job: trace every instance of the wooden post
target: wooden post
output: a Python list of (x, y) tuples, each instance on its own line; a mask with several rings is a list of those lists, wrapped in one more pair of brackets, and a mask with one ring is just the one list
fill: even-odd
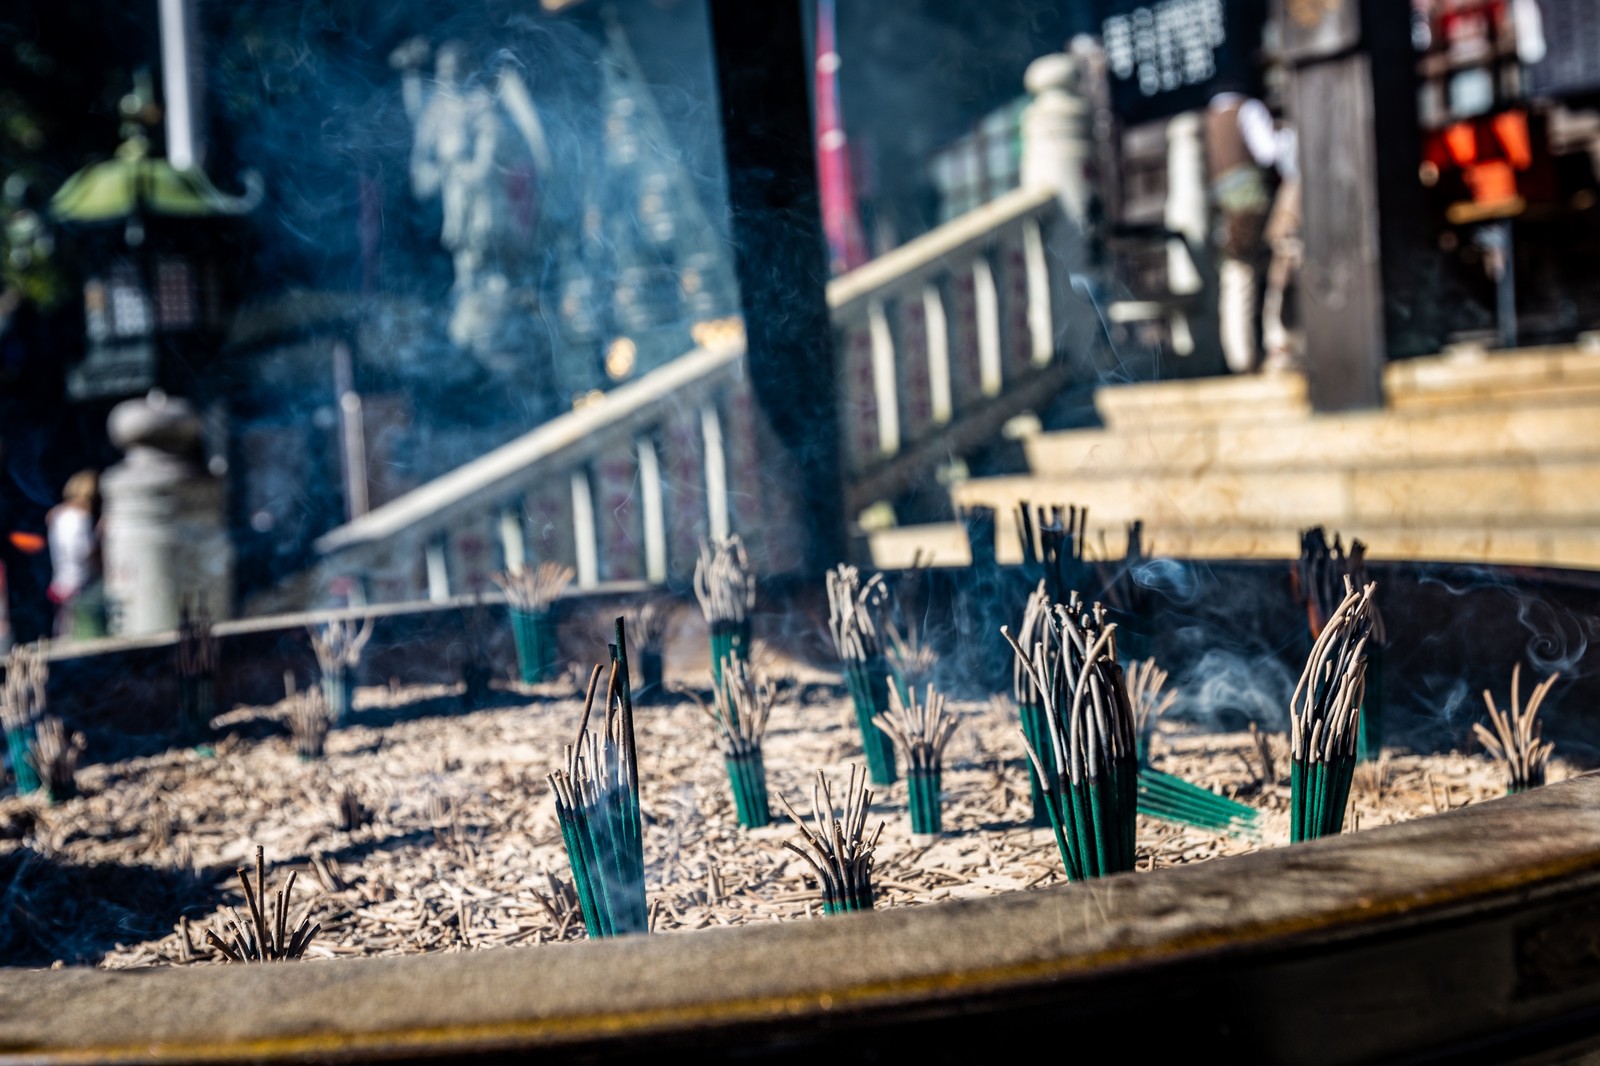
[(846, 543), (833, 344), (826, 299), (827, 265), (819, 202), (808, 88), (811, 64), (806, 53), (803, 0), (709, 0), (737, 272), (747, 340), (747, 359), (753, 390), (777, 436), (801, 473), (801, 494), (808, 523), (808, 569), (819, 574), (846, 556)]
[(1289, 64), (1291, 117), (1297, 129), (1302, 180), (1304, 261), (1298, 280), (1306, 347), (1307, 380), (1311, 403), (1319, 412), (1382, 406), (1382, 370), (1399, 334), (1416, 332), (1406, 322), (1426, 300), (1422, 292), (1397, 282), (1416, 279), (1405, 263), (1411, 229), (1420, 219), (1421, 210), (1406, 202), (1416, 197), (1416, 130), (1408, 4), (1377, 0), (1276, 0), (1285, 56)]

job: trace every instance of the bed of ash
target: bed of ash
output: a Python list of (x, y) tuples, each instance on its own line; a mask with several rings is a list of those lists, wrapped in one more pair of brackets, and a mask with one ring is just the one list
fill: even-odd
[[(273, 890), (298, 869), (295, 898), (322, 925), (308, 958), (453, 951), (583, 938), (546, 778), (577, 728), (581, 704), (573, 682), (496, 688), (491, 707), (463, 712), (457, 688), (377, 686), (358, 691), (352, 720), (330, 734), (324, 760), (302, 763), (294, 753), (280, 707), (237, 708), (220, 719), (217, 744), (83, 768), (81, 797), (52, 807), (36, 796), (0, 800), (0, 957), (14, 965), (80, 964), (113, 968), (220, 961), (203, 933), (244, 902), (235, 871), (264, 846)], [(824, 919), (804, 862), (780, 844), (799, 835), (775, 802), (781, 792), (804, 811), (817, 769), (841, 785), (861, 757), (854, 718), (838, 675), (785, 664), (783, 690), (764, 744), (775, 822), (764, 829), (740, 829), (710, 725), (693, 703), (681, 698), (639, 707), (637, 726), (649, 900), (655, 933), (672, 935), (713, 925)], [(1065, 881), (1051, 832), (1028, 827), (1030, 804), (1021, 736), (1009, 702), (957, 702), (961, 725), (944, 757), (944, 835), (931, 842), (911, 838), (904, 781), (875, 791), (873, 812), (887, 824), (875, 857), (878, 907), (901, 907), (1047, 886)], [(1154, 765), (1263, 810), (1258, 842), (1140, 817), (1140, 871), (1283, 845), (1288, 835), (1287, 739), (1271, 736), (1275, 767), (1268, 772), (1249, 733), (1199, 733), (1164, 723), (1154, 744)], [(1391, 754), (1358, 772), (1347, 830), (1410, 819), (1504, 794), (1499, 768), (1481, 754)], [(341, 805), (371, 821), (341, 829)], [(1558, 757), (1551, 779), (1568, 774)]]

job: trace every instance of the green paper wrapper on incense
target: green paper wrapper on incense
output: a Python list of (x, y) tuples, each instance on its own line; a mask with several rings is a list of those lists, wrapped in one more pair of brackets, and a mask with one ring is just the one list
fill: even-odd
[(31, 727), (6, 729), (6, 739), (8, 755), (13, 771), (17, 794), (21, 795), (37, 791), (42, 783), (34, 767), (33, 731)]
[(7, 749), (18, 795), (38, 791), (42, 784), (36, 761), (38, 754), (36, 729), (46, 710), (49, 668), (43, 641), (14, 645), (7, 656), (4, 686), (0, 691), (0, 724), (5, 730)]
[(873, 724), (876, 717), (890, 709), (891, 687), (887, 663), (879, 657), (875, 662), (847, 665), (844, 670), (847, 686), (855, 713), (862, 747), (872, 785), (883, 786), (893, 784), (898, 778), (893, 741)]
[[(1036, 829), (1052, 825), (1047, 796), (1058, 787), (1054, 778), (1053, 763), (1046, 766), (1044, 771), (1052, 777), (1048, 782), (1040, 780), (1039, 767), (1029, 759), (1028, 770), (1030, 789), (1031, 811), (1030, 825)], [(1039, 703), (1027, 702), (1017, 706), (1026, 743), (1036, 751), (1046, 751), (1050, 742), (1048, 728), (1043, 707)]]
[(912, 833), (918, 835), (938, 834), (942, 828), (941, 794), (942, 754), (960, 720), (947, 713), (945, 701), (932, 684), (927, 684), (920, 702), (914, 693), (903, 697), (898, 686), (889, 687), (890, 709), (874, 718), (875, 728), (903, 754), (907, 768), (908, 802)]
[(751, 637), (750, 612), (755, 603), (756, 579), (749, 565), (741, 537), (734, 534), (726, 538), (703, 541), (693, 577), (695, 594), (708, 625), (711, 667), (714, 689), (723, 686), (723, 663), (729, 660), (748, 662)]
[(179, 676), (179, 725), (182, 737), (190, 743), (198, 743), (211, 736), (211, 723), (216, 713), (213, 678), (208, 675)]
[(559, 660), (553, 616), (549, 610), (527, 611), (512, 606), (508, 611), (517, 659), (520, 679), (523, 683), (534, 684), (552, 680), (557, 676)]
[(1138, 812), (1148, 817), (1186, 824), (1243, 837), (1254, 838), (1259, 836), (1260, 812), (1250, 806), (1217, 794), (1177, 776), (1142, 766), (1139, 773)]
[(339, 725), (348, 719), (353, 706), (354, 681), (353, 672), (347, 667), (339, 666), (331, 673), (324, 673), (320, 679), (320, 686), (328, 719), (330, 725)]
[(735, 801), (736, 813), (740, 825), (746, 828), (760, 828), (769, 824), (771, 820), (765, 767), (762, 752), (758, 749), (739, 756), (726, 758), (725, 763)]
[(719, 620), (710, 622), (710, 648), (713, 685), (719, 689), (723, 684), (723, 666), (725, 661), (731, 659), (745, 664), (749, 662), (750, 624), (747, 618), (734, 621)]
[(906, 774), (911, 830), (914, 835), (939, 835), (942, 831), (941, 768), (926, 769), (910, 768)]
[(722, 661), (721, 683), (713, 688), (712, 702), (709, 706), (691, 691), (685, 690), (711, 720), (727, 771), (739, 824), (747, 828), (760, 828), (770, 822), (767, 782), (761, 743), (772, 708), (773, 694), (770, 686), (754, 678), (747, 663), (730, 655)]

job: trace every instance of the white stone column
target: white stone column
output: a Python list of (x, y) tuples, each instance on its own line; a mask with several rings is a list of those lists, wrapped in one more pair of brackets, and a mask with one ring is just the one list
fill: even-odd
[(1033, 98), (1022, 118), (1021, 184), (1027, 188), (1050, 188), (1056, 190), (1069, 217), (1082, 225), (1092, 191), (1088, 168), (1093, 157), (1092, 104), (1081, 91), (1083, 64), (1079, 58), (1062, 53), (1051, 53), (1033, 61), (1025, 72), (1025, 86)]
[(124, 461), (107, 470), (101, 480), (103, 499), (103, 549), (110, 632), (129, 636), (175, 629), (184, 599), (220, 620), (231, 616), (234, 551), (227, 533), (222, 480), (208, 474), (200, 463), (200, 423), (187, 403), (154, 390), (148, 397), (119, 404), (111, 414), (107, 425), (112, 442), (126, 453)]
[[(1208, 217), (1206, 175), (1202, 120), (1198, 113), (1190, 112), (1173, 117), (1167, 124), (1167, 174), (1168, 186), (1165, 204), (1164, 222), (1170, 230), (1185, 235), (1195, 249), (1203, 248), (1206, 244)], [(1201, 291), (1202, 279), (1188, 253), (1179, 242), (1173, 241), (1168, 246), (1168, 285), (1173, 294), (1191, 294)]]

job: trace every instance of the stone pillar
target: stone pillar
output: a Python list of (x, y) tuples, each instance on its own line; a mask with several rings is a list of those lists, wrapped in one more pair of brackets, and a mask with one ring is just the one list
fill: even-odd
[(101, 480), (103, 503), (103, 549), (110, 632), (123, 636), (175, 629), (185, 597), (218, 620), (232, 615), (233, 548), (227, 534), (223, 483), (204, 469), (200, 448), (200, 422), (187, 402), (154, 390), (145, 398), (126, 401), (114, 408), (107, 423), (111, 441), (126, 454), (124, 461), (107, 470)]
[(1033, 97), (1022, 118), (1021, 183), (1026, 188), (1055, 188), (1068, 215), (1081, 226), (1085, 223), (1092, 190), (1089, 168), (1095, 152), (1092, 129), (1092, 103), (1082, 89), (1084, 59), (1063, 53), (1052, 53), (1032, 61), (1025, 74), (1025, 87)]
[[(1188, 112), (1173, 117), (1167, 124), (1167, 194), (1163, 221), (1169, 230), (1185, 235), (1194, 249), (1204, 249), (1207, 241), (1208, 213), (1206, 175), (1202, 119), (1198, 113)], [(1168, 283), (1171, 293), (1185, 295), (1201, 292), (1203, 281), (1190, 255), (1178, 241), (1168, 245)]]

